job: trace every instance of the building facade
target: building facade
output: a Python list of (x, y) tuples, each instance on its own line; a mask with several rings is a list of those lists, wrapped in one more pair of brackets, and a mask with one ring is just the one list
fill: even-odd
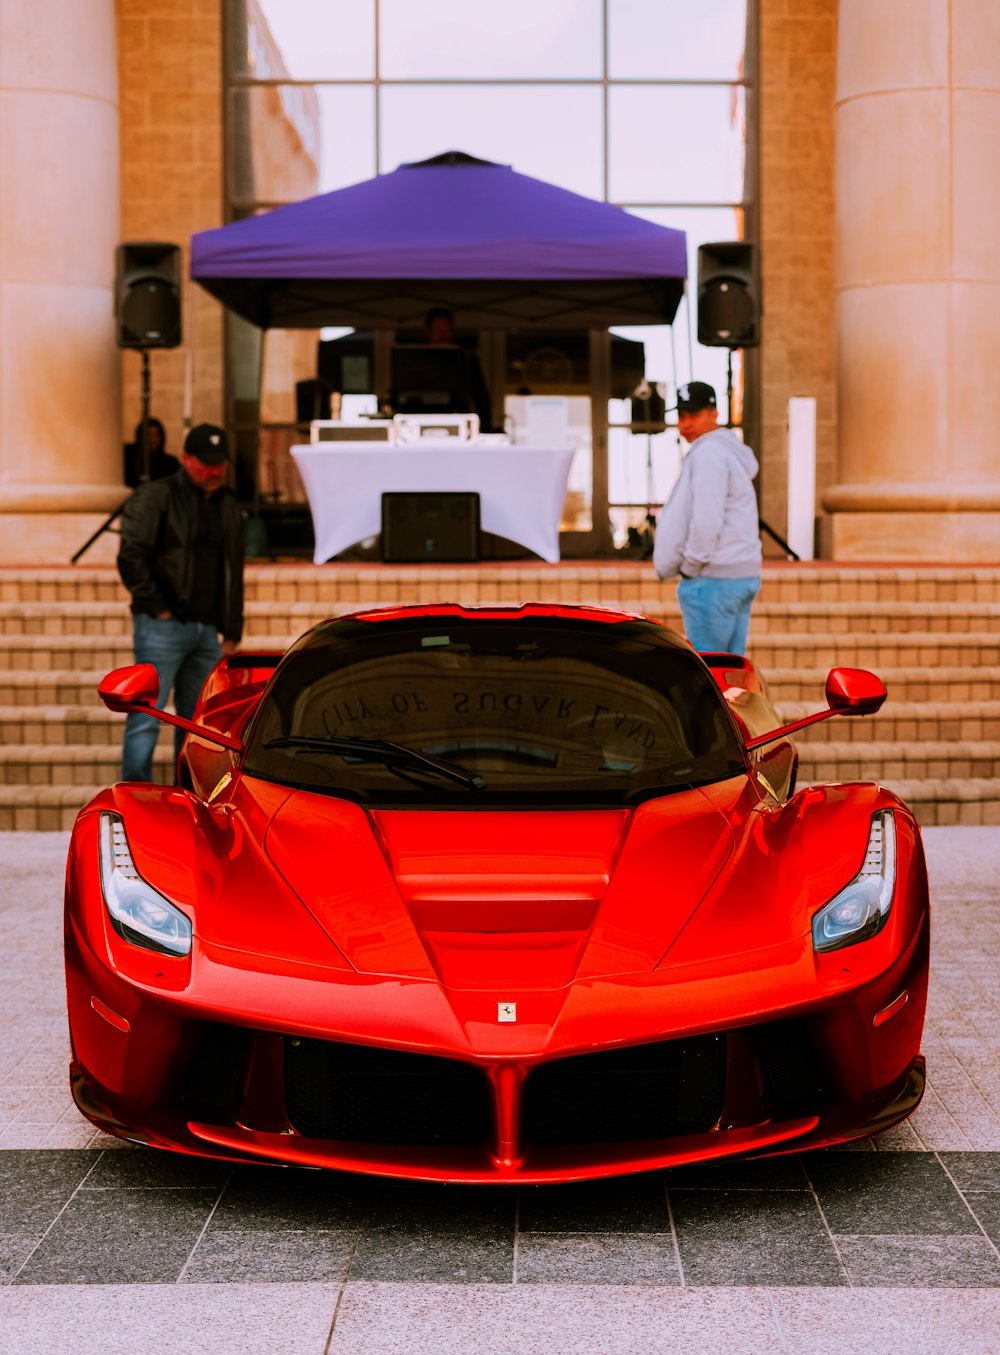
[[(817, 532), (821, 554), (838, 559), (995, 561), (1000, 555), (1000, 462), (994, 452), (1000, 401), (991, 368), (1000, 337), (1000, 237), (992, 225), (1000, 187), (1000, 14), (992, 0), (914, 0), (904, 11), (892, 0), (760, 0), (752, 6), (754, 69), (733, 85), (754, 99), (748, 143), (754, 178), (747, 235), (761, 244), (764, 307), (761, 345), (747, 365), (745, 387), (762, 463), (762, 515), (780, 531), (786, 522), (787, 408), (790, 397), (813, 396), (817, 403)], [(0, 1), (0, 563), (61, 563), (124, 499), (121, 450), (141, 412), (140, 354), (115, 347), (114, 250), (124, 240), (174, 240), (186, 254), (191, 233), (222, 224), (233, 211), (234, 179), (258, 202), (308, 196), (321, 182), (308, 88), (288, 100), (280, 52), (255, 4), (204, 0)], [(168, 448), (177, 451), (185, 420), (223, 422), (259, 380), (259, 344), (235, 330), (214, 301), (188, 284), (183, 290), (184, 344), (151, 354), (152, 410), (168, 427)], [(268, 360), (288, 395), (315, 336), (269, 338)], [(272, 84), (234, 93), (227, 39), (257, 53)], [(609, 100), (618, 96), (605, 67), (589, 80)], [(111, 559), (116, 541), (107, 535), (86, 558)], [(270, 410), (279, 424), (291, 412), (286, 404)], [(251, 43), (236, 16), (254, 28)]]

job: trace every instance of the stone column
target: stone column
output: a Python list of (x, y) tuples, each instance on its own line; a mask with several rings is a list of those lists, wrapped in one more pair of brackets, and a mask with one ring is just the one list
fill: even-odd
[(833, 517), (833, 555), (841, 559), (999, 560), (1000, 551), (1000, 248), (1000, 4), (987, 0), (840, 0), (836, 112), (837, 166), (839, 482), (822, 496)]
[[(119, 237), (119, 176), (115, 6), (113, 0), (0, 0), (0, 564), (64, 562), (123, 498), (120, 416), (120, 364), (115, 342), (113, 303), (114, 249)], [(83, 560), (88, 563), (112, 558), (117, 538), (107, 535)]]

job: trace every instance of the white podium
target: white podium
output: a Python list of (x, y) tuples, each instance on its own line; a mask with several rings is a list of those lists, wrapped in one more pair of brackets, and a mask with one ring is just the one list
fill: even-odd
[(315, 531), (315, 563), (325, 562), (355, 543), (381, 531), (381, 497), (384, 492), (478, 492), (481, 529), (525, 546), (548, 562), (559, 561), (559, 524), (575, 447), (567, 446), (480, 445), (456, 441), (383, 445), (366, 442), (344, 442), (293, 446), (291, 450), (307, 493)]

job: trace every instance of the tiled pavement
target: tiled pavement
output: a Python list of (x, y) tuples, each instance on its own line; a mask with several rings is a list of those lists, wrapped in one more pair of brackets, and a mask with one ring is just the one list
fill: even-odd
[(630, 1352), (693, 1351), (709, 1343), (728, 1352), (859, 1352), (881, 1347), (916, 1352), (1000, 1352), (1000, 913), (1000, 834), (991, 828), (926, 829), (935, 908), (931, 1000), (926, 1040), (931, 1089), (912, 1121), (862, 1149), (687, 1169), (593, 1184), (513, 1190), (414, 1186), (347, 1176), (201, 1162), (129, 1148), (92, 1133), (69, 1104), (59, 943), (64, 834), (0, 834), (0, 896), (5, 980), (0, 999), (0, 1169), (0, 1352), (135, 1355), (144, 1351), (354, 1355), (358, 1352)]

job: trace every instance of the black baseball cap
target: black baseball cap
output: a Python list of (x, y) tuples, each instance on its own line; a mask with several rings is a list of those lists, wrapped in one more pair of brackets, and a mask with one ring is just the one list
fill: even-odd
[(208, 466), (215, 466), (229, 460), (229, 453), (227, 437), (223, 429), (207, 423), (196, 426), (189, 431), (184, 441), (184, 452)]
[(716, 408), (717, 402), (714, 388), (706, 382), (692, 381), (677, 387), (677, 404), (673, 409), (680, 413), (691, 413), (710, 408)]

